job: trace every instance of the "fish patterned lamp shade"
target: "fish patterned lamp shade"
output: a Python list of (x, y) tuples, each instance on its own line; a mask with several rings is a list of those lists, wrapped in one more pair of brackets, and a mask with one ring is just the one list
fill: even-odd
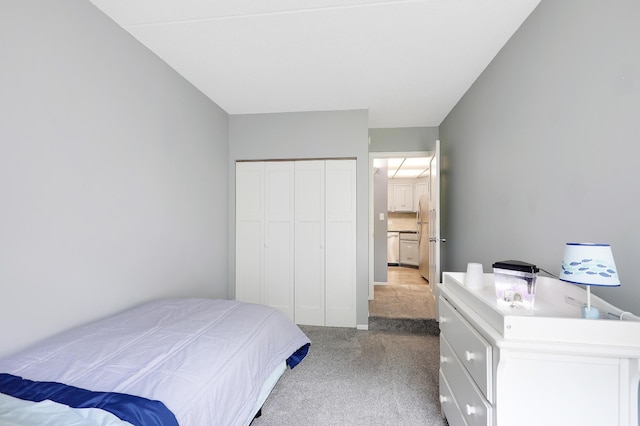
[(589, 286), (593, 285), (598, 286), (620, 286), (620, 281), (613, 257), (610, 245), (606, 244), (580, 243), (567, 243), (566, 245), (562, 267), (559, 278), (564, 281), (576, 284)]
[(620, 286), (620, 282), (610, 246), (609, 244), (578, 243), (567, 243), (559, 278), (563, 281), (587, 286), (587, 301), (586, 305), (582, 307), (582, 317), (589, 319), (600, 319), (600, 313), (597, 308), (591, 306), (591, 294), (590, 290), (591, 286)]

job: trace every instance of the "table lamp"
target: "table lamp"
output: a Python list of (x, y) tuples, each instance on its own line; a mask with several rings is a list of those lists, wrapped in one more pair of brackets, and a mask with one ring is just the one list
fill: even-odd
[(597, 308), (591, 306), (591, 299), (590, 286), (620, 286), (619, 278), (612, 254), (610, 244), (581, 243), (567, 243), (565, 248), (564, 257), (560, 273), (560, 280), (575, 284), (586, 286), (587, 294), (587, 304), (582, 309), (582, 317), (589, 319), (598, 319), (600, 314)]

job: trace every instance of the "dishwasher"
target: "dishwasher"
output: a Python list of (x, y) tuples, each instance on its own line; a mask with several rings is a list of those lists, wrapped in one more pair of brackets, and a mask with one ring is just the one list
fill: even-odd
[(400, 245), (399, 241), (400, 237), (399, 232), (388, 232), (387, 239), (388, 237), (387, 244), (387, 255), (388, 265), (394, 265), (394, 266), (399, 264), (399, 245)]

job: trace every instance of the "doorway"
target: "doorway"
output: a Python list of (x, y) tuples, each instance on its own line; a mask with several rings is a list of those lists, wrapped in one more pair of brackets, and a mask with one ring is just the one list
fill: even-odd
[[(370, 187), (369, 306), (370, 316), (384, 316), (421, 319), (435, 318), (435, 310), (428, 288), (428, 274), (420, 270), (420, 255), (418, 245), (420, 198), (428, 195), (430, 182), (429, 169), (433, 153), (428, 151), (413, 152), (370, 153)], [(394, 238), (398, 239), (398, 251), (394, 255), (391, 242)], [(424, 240), (429, 241), (427, 233)], [(427, 219), (429, 213), (423, 213)]]

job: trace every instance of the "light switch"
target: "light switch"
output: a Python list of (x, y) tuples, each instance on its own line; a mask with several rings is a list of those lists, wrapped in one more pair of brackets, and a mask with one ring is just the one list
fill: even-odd
[(379, 215), (379, 219), (380, 221), (384, 221), (385, 217), (384, 213), (380, 213)]

